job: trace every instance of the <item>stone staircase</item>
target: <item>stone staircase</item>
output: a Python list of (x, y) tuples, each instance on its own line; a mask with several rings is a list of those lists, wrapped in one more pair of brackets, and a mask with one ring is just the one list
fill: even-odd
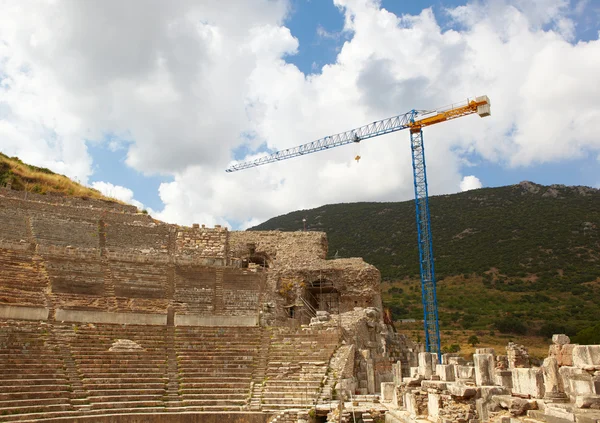
[(239, 411), (247, 408), (250, 400), (250, 390), (252, 378), (257, 364), (256, 360), (261, 341), (261, 329), (257, 327), (176, 327), (176, 347), (180, 378), (180, 393), (182, 406), (189, 410), (200, 411), (220, 410), (225, 411)]
[(262, 398), (264, 385), (266, 381), (266, 373), (271, 342), (271, 331), (266, 329), (261, 331), (261, 340), (255, 367), (252, 379), (252, 384), (250, 404), (250, 410), (257, 411), (261, 409)]
[(275, 329), (270, 348), (269, 358), (262, 398), (262, 409), (266, 411), (273, 411), (296, 408), (308, 408), (317, 402), (323, 386), (323, 379), (327, 372), (329, 360), (339, 342), (339, 335), (337, 331)]

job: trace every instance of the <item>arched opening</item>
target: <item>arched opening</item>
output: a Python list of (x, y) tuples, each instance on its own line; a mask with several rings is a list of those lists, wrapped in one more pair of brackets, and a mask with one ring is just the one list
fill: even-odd
[(270, 267), (270, 262), (269, 258), (266, 254), (260, 253), (255, 253), (242, 260), (242, 268), (259, 269), (266, 269)]
[(308, 284), (305, 293), (306, 300), (316, 311), (326, 311), (335, 314), (339, 313), (339, 301), (340, 297), (339, 292), (335, 287), (331, 281), (323, 279), (319, 279)]

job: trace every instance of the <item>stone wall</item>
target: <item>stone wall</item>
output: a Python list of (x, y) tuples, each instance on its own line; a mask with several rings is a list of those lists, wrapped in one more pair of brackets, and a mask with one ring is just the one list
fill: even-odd
[[(231, 232), (222, 227), (208, 228), (203, 225), (184, 227), (159, 222), (131, 207), (89, 199), (62, 199), (58, 197), (21, 193), (0, 189), (0, 247), (7, 247), (1, 254), (7, 262), (23, 260), (23, 265), (13, 265), (12, 269), (18, 273), (22, 269), (22, 279), (31, 280), (33, 285), (5, 283), (0, 289), (0, 303), (45, 306), (51, 309), (103, 311), (126, 313), (165, 313), (170, 306), (179, 315), (222, 315), (239, 316), (258, 314), (264, 304), (273, 304), (263, 323), (288, 324), (290, 316), (286, 307), (303, 304), (301, 299), (310, 297), (311, 286), (326, 283), (335, 290), (337, 311), (348, 311), (356, 307), (382, 307), (379, 292), (380, 275), (376, 269), (359, 259), (325, 260), (327, 253), (327, 238), (323, 232)], [(16, 254), (16, 250), (29, 252)]]

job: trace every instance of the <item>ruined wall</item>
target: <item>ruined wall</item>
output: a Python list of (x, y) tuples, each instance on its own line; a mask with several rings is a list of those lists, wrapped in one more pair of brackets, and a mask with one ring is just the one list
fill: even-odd
[(302, 298), (308, 298), (313, 285), (326, 284), (334, 289), (339, 298), (338, 311), (348, 311), (356, 307), (382, 307), (379, 292), (380, 273), (360, 259), (325, 260), (327, 253), (327, 238), (323, 232), (231, 232), (219, 226), (211, 228), (195, 224), (191, 227), (166, 224), (138, 212), (136, 208), (103, 201), (20, 193), (0, 188), (0, 256), (14, 281), (28, 280), (27, 283), (6, 281), (0, 288), (0, 303), (48, 307), (51, 318), (55, 310), (84, 310), (123, 313), (166, 313), (170, 306), (176, 314), (205, 316), (214, 315), (242, 316), (257, 313), (268, 304), (263, 324), (290, 324), (289, 306), (304, 307)]

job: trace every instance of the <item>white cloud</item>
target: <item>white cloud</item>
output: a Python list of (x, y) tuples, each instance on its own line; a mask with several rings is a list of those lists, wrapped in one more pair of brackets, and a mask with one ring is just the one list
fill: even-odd
[(116, 199), (135, 206), (140, 210), (144, 209), (144, 205), (140, 202), (134, 199), (134, 194), (132, 190), (128, 188), (118, 185), (114, 185), (110, 183), (101, 181), (91, 183), (91, 187), (99, 191), (105, 196)]
[(429, 186), (432, 194), (452, 192), (461, 184), (464, 156), (478, 155), (488, 160), (516, 167), (600, 153), (600, 85), (592, 83), (600, 72), (600, 40), (571, 43), (573, 25), (567, 0), (492, 0), (475, 2), (449, 10), (457, 28), (443, 31), (430, 8), (415, 16), (397, 16), (381, 8), (376, 0), (334, 0), (345, 17), (344, 37), (348, 37), (334, 63), (324, 66), (320, 74), (305, 75), (284, 59), (298, 50), (298, 42), (284, 25), (289, 4), (283, 0), (236, 0), (221, 2), (104, 1), (39, 3), (34, 9), (17, 0), (0, 4), (0, 150), (86, 181), (93, 169), (84, 140), (104, 141), (111, 134), (110, 148), (127, 148), (127, 163), (141, 172), (169, 174), (174, 181), (161, 185), (159, 194), (165, 205), (157, 217), (181, 223), (227, 224), (244, 227), (278, 214), (328, 203), (358, 201), (405, 200), (413, 197), (409, 134), (403, 132), (360, 143), (361, 162), (355, 164), (353, 147), (345, 147), (230, 175), (223, 172), (232, 156), (232, 150), (246, 143), (251, 152), (263, 144), (274, 150), (286, 148), (416, 108), (430, 109), (475, 95), (488, 94), (492, 102), (492, 117), (484, 119), (471, 116), (425, 129)]
[(468, 175), (470, 176), (465, 176), (460, 183), (460, 190), (464, 192), (465, 191), (482, 188), (482, 183), (477, 177), (473, 175)]

